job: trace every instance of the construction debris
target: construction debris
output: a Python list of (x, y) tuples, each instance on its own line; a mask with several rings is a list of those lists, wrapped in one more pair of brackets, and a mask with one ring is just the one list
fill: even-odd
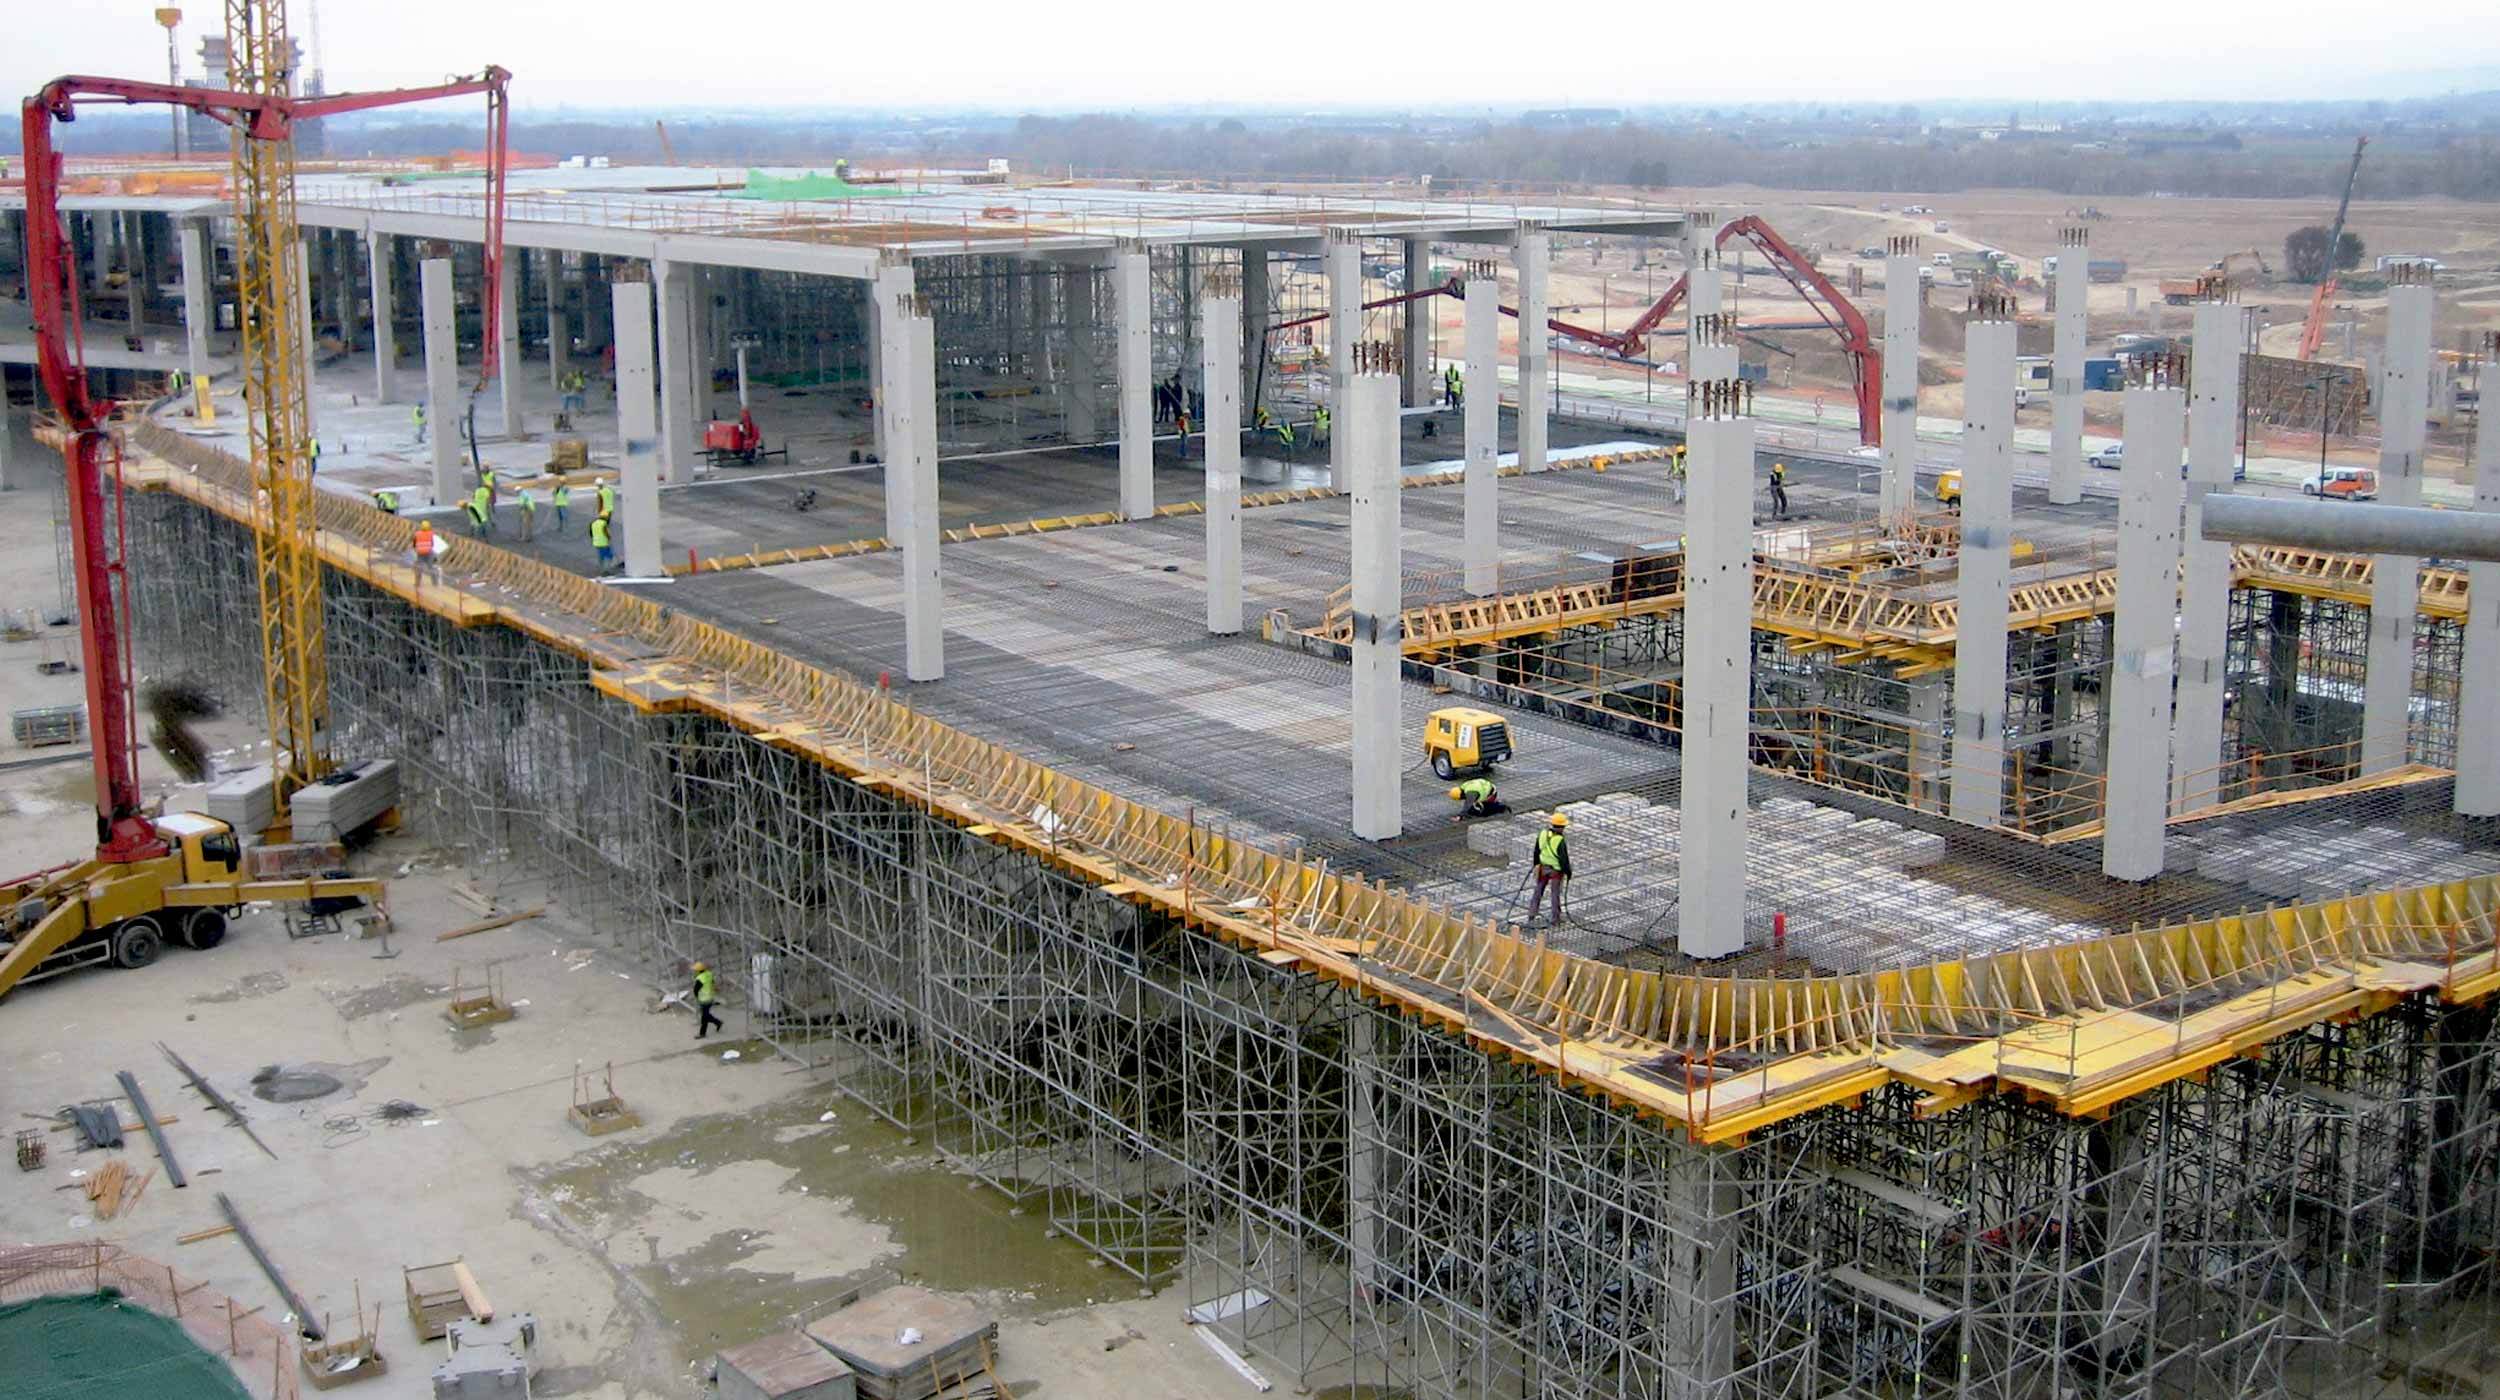
[(173, 1154), (162, 1130), (162, 1121), (155, 1116), (134, 1076), (129, 1071), (119, 1071), (116, 1078), (138, 1115), (154, 1146), (156, 1152), (172, 1185), (179, 1189), (187, 1186), (187, 1180)]
[(31, 1172), (41, 1168), (46, 1158), (47, 1146), (39, 1130), (21, 1129), (16, 1134), (16, 1160), (21, 1171)]
[(455, 928), (437, 935), (437, 941), (448, 941), (501, 928), (542, 916), (546, 912), (543, 906), (513, 913)]
[(503, 994), (503, 981), (500, 969), (490, 965), (481, 986), (465, 993), (461, 972), (455, 968), (452, 996), (445, 1009), (445, 1017), (457, 1029), (473, 1029), (510, 1020), (517, 1014)]
[(296, 1329), (306, 1340), (318, 1342), (324, 1339), (324, 1331), (243, 1220), (228, 1196), (220, 1192), (215, 1198), (219, 1209), (293, 1316)]
[(274, 1160), (277, 1156), (249, 1125), (242, 1111), (220, 1092), (210, 1085), (173, 1051), (160, 1042), (158, 1047), (190, 1083), (212, 1106), (225, 1114), (232, 1125), (240, 1129), (268, 1156)]

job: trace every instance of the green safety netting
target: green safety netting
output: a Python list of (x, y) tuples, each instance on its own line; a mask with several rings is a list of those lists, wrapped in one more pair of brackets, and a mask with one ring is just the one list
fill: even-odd
[(0, 1400), (252, 1400), (222, 1359), (194, 1344), (179, 1323), (106, 1291), (83, 1296), (59, 1296), (0, 1307)]
[(803, 201), (860, 198), (888, 198), (901, 196), (909, 192), (898, 185), (861, 186), (834, 174), (822, 174), (812, 171), (797, 177), (777, 177), (749, 168), (743, 189), (727, 192), (729, 198), (782, 201)]

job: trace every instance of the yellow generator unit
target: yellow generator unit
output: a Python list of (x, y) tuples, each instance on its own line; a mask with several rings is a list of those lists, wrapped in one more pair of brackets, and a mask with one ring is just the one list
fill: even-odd
[(1450, 707), (1434, 711), (1427, 719), (1423, 748), (1435, 774), (1446, 781), (1466, 773), (1482, 772), (1513, 756), (1513, 748), (1505, 720), (1493, 712), (1467, 707)]

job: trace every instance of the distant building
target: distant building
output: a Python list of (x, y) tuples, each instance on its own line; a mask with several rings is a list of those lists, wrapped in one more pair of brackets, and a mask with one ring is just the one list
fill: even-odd
[[(208, 89), (232, 89), (231, 54), (224, 35), (208, 35), (200, 40), (199, 54), (202, 76), (185, 80), (184, 86)], [(230, 146), (230, 127), (202, 113), (190, 113), (186, 130), (191, 151), (196, 156), (210, 156)], [(326, 156), (327, 144), (322, 121), (303, 122), (296, 128), (295, 143), (298, 156)], [(321, 76), (313, 75), (301, 91), (307, 96), (320, 95), (323, 90)], [(302, 60), (302, 43), (290, 40), (294, 65), (300, 71)]]

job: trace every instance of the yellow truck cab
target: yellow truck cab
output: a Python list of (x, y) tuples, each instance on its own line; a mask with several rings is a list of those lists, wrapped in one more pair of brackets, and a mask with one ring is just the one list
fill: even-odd
[(1959, 510), (1962, 497), (1962, 472), (1958, 469), (1949, 469), (1939, 474), (1934, 491), (1936, 500), (1942, 505), (1950, 509)]
[(1512, 756), (1512, 746), (1506, 723), (1497, 713), (1469, 707), (1449, 707), (1434, 711), (1427, 719), (1423, 742), (1424, 752), (1437, 777), (1447, 781), (1464, 773), (1483, 771)]

